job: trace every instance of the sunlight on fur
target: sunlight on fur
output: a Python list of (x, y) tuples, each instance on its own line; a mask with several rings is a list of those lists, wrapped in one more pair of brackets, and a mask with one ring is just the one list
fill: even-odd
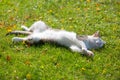
[(69, 48), (71, 51), (76, 52), (87, 55), (88, 56), (94, 56), (94, 54), (91, 50), (90, 52), (90, 49), (94, 49), (101, 48), (105, 43), (100, 37), (99, 31), (95, 32), (93, 35), (81, 36), (77, 35), (75, 32), (71, 32), (64, 30), (53, 29), (45, 24), (43, 21), (39, 21), (35, 22), (34, 24), (32, 24), (30, 28), (27, 27), (23, 25), (20, 27), (24, 30), (22, 31), (12, 31), (8, 33), (7, 32), (7, 36), (9, 34), (25, 34), (28, 36), (23, 38), (19, 37), (13, 37), (12, 40), (14, 42), (20, 42), (24, 41), (30, 44), (39, 43), (41, 40), (46, 41), (54, 42), (58, 44), (62, 45)]

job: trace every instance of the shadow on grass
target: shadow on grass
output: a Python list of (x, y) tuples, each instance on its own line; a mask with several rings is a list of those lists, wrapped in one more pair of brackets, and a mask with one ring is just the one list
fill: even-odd
[[(41, 47), (47, 44), (50, 45), (52, 45), (54, 47), (64, 48), (70, 51), (71, 51), (71, 53), (75, 53), (76, 52), (72, 52), (68, 47), (66, 47), (57, 43), (53, 41), (49, 41), (41, 40), (39, 42), (32, 44), (31, 44), (27, 42), (13, 43), (9, 45), (11, 46), (9, 47), (14, 48), (14, 46), (20, 45), (24, 45), (26, 47), (32, 47), (30, 46), (37, 47)], [(85, 58), (90, 60), (93, 61), (94, 61), (94, 56), (88, 56), (84, 54), (80, 54), (79, 52), (80, 56), (85, 57)], [(100, 53), (105, 49), (105, 45), (101, 48), (93, 50), (96, 51)], [(76, 53), (78, 53), (77, 51)]]

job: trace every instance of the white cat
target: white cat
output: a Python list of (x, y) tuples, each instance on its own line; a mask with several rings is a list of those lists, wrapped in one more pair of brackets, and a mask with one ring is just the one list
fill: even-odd
[(53, 29), (47, 26), (44, 22), (40, 21), (35, 22), (30, 28), (25, 27), (27, 26), (22, 26), (22, 28), (26, 31), (13, 31), (7, 34), (27, 34), (28, 36), (23, 38), (17, 37), (12, 38), (13, 43), (14, 42), (17, 42), (24, 41), (30, 44), (38, 43), (38, 42), (42, 41), (46, 42), (47, 41), (54, 42), (67, 47), (71, 49), (74, 52), (78, 52), (82, 54), (84, 54), (88, 56), (94, 56), (94, 53), (88, 49), (93, 49), (100, 48), (106, 43), (100, 38), (99, 31), (98, 31), (92, 35), (84, 36), (79, 36), (75, 33), (74, 32), (70, 32), (63, 30)]

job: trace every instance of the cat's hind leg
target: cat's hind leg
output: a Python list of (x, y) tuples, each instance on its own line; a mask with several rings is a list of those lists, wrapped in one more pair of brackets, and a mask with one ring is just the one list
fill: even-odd
[(42, 21), (38, 21), (34, 23), (33, 23), (29, 29), (29, 31), (36, 32), (42, 32), (48, 29), (49, 27)]
[(26, 41), (27, 39), (28, 38), (23, 38), (17, 37), (13, 37), (12, 40), (12, 42), (16, 42), (14, 43), (19, 42)]
[(23, 25), (20, 27), (25, 31), (29, 31), (29, 28)]
[(32, 34), (32, 32), (26, 31), (10, 31), (12, 32), (8, 32), (6, 35), (6, 36), (12, 34), (23, 34), (28, 35)]
[(41, 32), (47, 30), (49, 27), (42, 21), (36, 21), (38, 22), (34, 22), (29, 28), (23, 25), (21, 27), (24, 31), (35, 32)]

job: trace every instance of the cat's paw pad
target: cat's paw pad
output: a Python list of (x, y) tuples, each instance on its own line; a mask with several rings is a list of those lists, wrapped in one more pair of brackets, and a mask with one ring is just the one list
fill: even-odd
[(22, 25), (21, 27), (24, 31), (28, 31), (28, 28), (26, 26)]
[(87, 55), (90, 56), (94, 56), (94, 53), (91, 51), (87, 51)]
[(21, 28), (23, 29), (27, 26), (22, 25), (21, 24)]
[(82, 49), (83, 54), (87, 55), (88, 56), (94, 56), (94, 53), (91, 51), (84, 49)]

